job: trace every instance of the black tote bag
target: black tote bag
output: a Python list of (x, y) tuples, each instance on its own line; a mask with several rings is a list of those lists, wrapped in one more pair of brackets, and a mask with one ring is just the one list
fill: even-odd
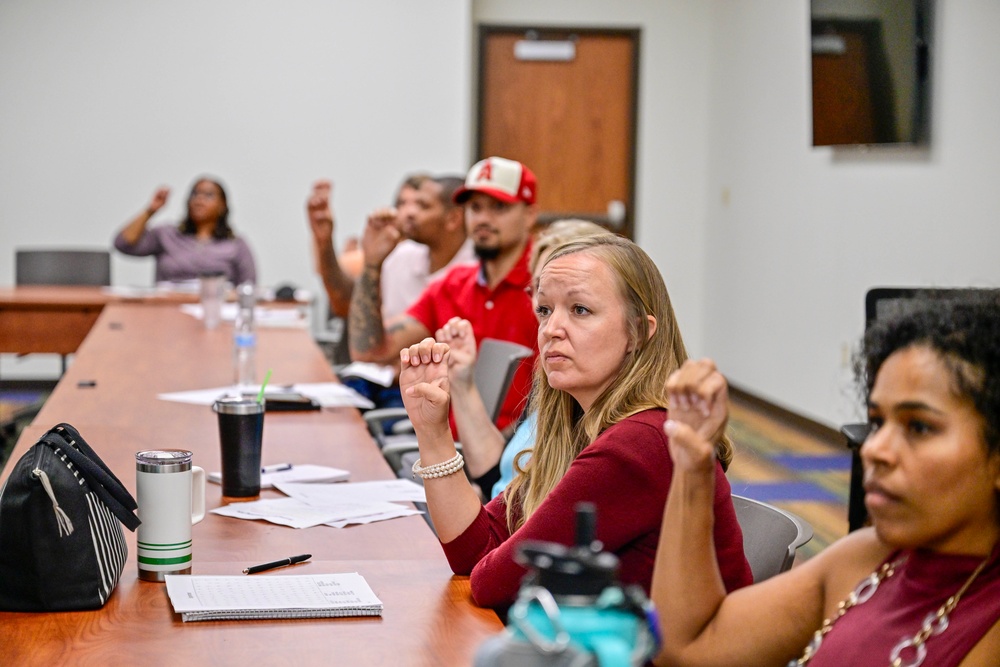
[(0, 609), (8, 611), (56, 611), (94, 609), (103, 606), (115, 588), (127, 558), (127, 548), (121, 524), (134, 531), (141, 521), (135, 516), (136, 502), (118, 479), (71, 425), (60, 424), (49, 431), (18, 460), (0, 493)]

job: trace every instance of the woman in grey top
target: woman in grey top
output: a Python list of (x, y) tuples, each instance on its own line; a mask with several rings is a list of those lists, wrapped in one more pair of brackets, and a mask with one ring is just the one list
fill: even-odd
[(246, 241), (234, 234), (228, 222), (228, 207), (226, 194), (221, 184), (214, 179), (200, 178), (195, 183), (188, 198), (187, 216), (178, 226), (163, 225), (147, 229), (147, 224), (154, 214), (165, 204), (169, 194), (169, 188), (163, 187), (156, 190), (146, 208), (132, 219), (118, 234), (114, 242), (115, 249), (129, 255), (142, 256), (154, 255), (156, 259), (155, 281), (179, 281), (195, 279), (204, 274), (222, 274), (235, 285), (247, 282), (256, 283), (256, 273), (253, 255)]

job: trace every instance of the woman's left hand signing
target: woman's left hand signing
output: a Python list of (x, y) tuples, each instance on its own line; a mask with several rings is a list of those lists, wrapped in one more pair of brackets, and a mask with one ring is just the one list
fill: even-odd
[(399, 382), (404, 405), (411, 421), (418, 434), (432, 430), (446, 430), (450, 429), (448, 419), (450, 399), (450, 390), (448, 376), (448, 363), (450, 352), (447, 344), (437, 342), (432, 338), (426, 338), (418, 344), (403, 348), (400, 353), (401, 368)]

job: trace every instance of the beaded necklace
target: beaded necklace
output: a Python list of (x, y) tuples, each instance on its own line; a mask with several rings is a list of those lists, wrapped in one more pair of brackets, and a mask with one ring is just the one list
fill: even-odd
[[(955, 608), (963, 595), (985, 567), (992, 557), (992, 552), (977, 567), (957, 592), (946, 600), (935, 612), (931, 612), (925, 617), (921, 629), (913, 635), (902, 638), (893, 649), (889, 658), (889, 667), (919, 667), (924, 661), (927, 654), (926, 641), (931, 636), (943, 633), (949, 626), (949, 615)], [(802, 667), (808, 664), (820, 647), (825, 636), (836, 622), (851, 608), (866, 602), (874, 595), (882, 581), (892, 576), (907, 561), (905, 556), (891, 563), (886, 563), (866, 578), (843, 600), (839, 602), (835, 616), (824, 620), (820, 628), (814, 634), (801, 657), (788, 663), (788, 667)], [(903, 652), (910, 648), (913, 652), (912, 660), (903, 662)]]

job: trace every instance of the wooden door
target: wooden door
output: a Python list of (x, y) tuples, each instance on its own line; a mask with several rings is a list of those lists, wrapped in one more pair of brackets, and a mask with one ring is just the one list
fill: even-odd
[(477, 160), (492, 155), (520, 160), (534, 171), (538, 179), (538, 204), (542, 223), (567, 216), (592, 220), (632, 238), (634, 226), (634, 207), (639, 30), (562, 29), (481, 26)]

